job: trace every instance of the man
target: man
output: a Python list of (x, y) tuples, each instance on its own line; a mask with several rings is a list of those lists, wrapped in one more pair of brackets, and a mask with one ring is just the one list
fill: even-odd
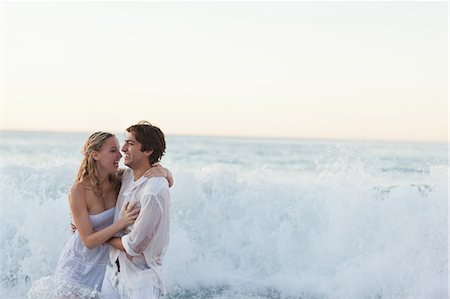
[(162, 266), (161, 261), (169, 241), (169, 219), (170, 197), (167, 180), (162, 177), (147, 178), (142, 174), (162, 157), (165, 151), (165, 138), (160, 129), (147, 122), (140, 122), (137, 124), (129, 127), (126, 131), (125, 143), (122, 148), (125, 158), (125, 163), (129, 168), (123, 174), (122, 183), (115, 210), (115, 221), (119, 218), (121, 213), (130, 205), (136, 205), (140, 207), (140, 212), (134, 224), (130, 226), (121, 236), (112, 238), (108, 242), (112, 247), (109, 254), (110, 259), (102, 286), (102, 293), (104, 297), (109, 299), (118, 298), (158, 298), (165, 293), (164, 283), (162, 277)]

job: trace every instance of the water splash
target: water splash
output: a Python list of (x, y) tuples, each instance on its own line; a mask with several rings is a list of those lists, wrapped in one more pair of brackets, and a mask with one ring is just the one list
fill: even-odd
[[(217, 146), (212, 139), (197, 140), (194, 147), (185, 149), (193, 140), (173, 139), (165, 163), (175, 175), (176, 183), (172, 190), (172, 224), (171, 241), (165, 260), (165, 272), (170, 298), (399, 298), (418, 297), (447, 298), (448, 270), (448, 163), (437, 154), (431, 159), (419, 157), (418, 153), (427, 152), (422, 148), (397, 147), (390, 157), (401, 157), (404, 152), (407, 160), (388, 159), (390, 150), (383, 145), (342, 145), (319, 143), (281, 143), (262, 141), (222, 140)], [(2, 164), (1, 228), (3, 257), (0, 268), (0, 289), (3, 297), (24, 298), (33, 280), (52, 273), (65, 242), (70, 236), (70, 216), (67, 203), (67, 193), (79, 161), (79, 150), (82, 138), (76, 136), (51, 152), (27, 152), (30, 143), (9, 144), (7, 163)], [(414, 169), (425, 169), (421, 172), (383, 172), (382, 169), (413, 161)], [(245, 149), (244, 156), (226, 160), (233, 151), (241, 152)], [(202, 150), (193, 161), (188, 152)], [(58, 136), (54, 140), (44, 139), (58, 147), (58, 138), (70, 138)], [(275, 158), (278, 149), (283, 149), (282, 154)], [(13, 151), (22, 145), (24, 150)]]

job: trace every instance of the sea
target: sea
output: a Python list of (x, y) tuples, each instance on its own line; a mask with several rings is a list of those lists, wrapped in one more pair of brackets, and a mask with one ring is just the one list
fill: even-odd
[[(213, 137), (167, 136), (167, 151), (161, 163), (172, 171), (176, 183), (171, 189), (171, 241), (163, 262), (168, 299), (181, 298), (300, 298), (305, 299), (322, 298), (448, 298), (449, 272), (448, 255), (449, 251), (448, 230), (449, 209), (448, 195), (449, 181), (448, 144), (400, 142)], [(25, 298), (32, 282), (53, 272), (62, 248), (71, 235), (70, 218), (67, 195), (81, 161), (81, 148), (90, 133), (54, 133), (1, 131), (1, 243), (0, 298)], [(118, 137), (121, 143), (125, 135), (119, 132)]]

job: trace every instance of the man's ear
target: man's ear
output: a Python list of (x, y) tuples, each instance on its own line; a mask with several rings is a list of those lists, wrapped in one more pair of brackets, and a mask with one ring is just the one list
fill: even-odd
[(153, 150), (147, 150), (149, 151), (144, 151), (144, 155), (147, 157), (149, 157), (153, 152)]

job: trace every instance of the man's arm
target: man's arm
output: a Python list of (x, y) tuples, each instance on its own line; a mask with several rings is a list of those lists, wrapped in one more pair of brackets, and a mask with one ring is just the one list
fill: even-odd
[[(143, 200), (140, 213), (135, 223), (131, 232), (121, 238), (121, 246), (128, 255), (133, 256), (140, 256), (152, 241), (155, 232), (158, 227), (166, 205), (169, 203), (168, 188), (162, 188), (157, 195), (147, 195), (148, 197)], [(120, 245), (115, 243), (113, 246), (119, 249)], [(117, 240), (112, 242), (118, 242)]]

